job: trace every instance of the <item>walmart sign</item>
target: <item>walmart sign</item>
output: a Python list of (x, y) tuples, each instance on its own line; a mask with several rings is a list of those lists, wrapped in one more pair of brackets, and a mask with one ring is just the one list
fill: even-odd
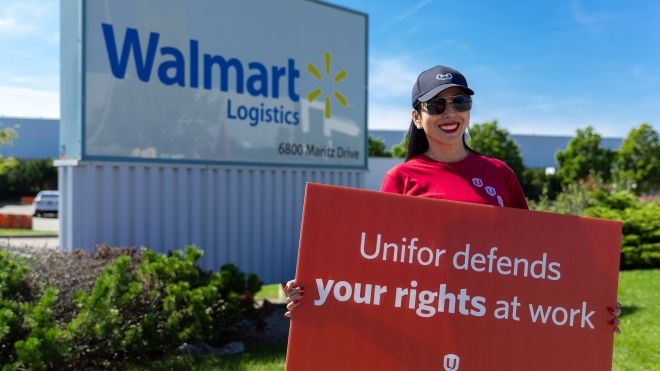
[(84, 158), (171, 161), (362, 168), (366, 167), (366, 37), (367, 23), (365, 15), (316, 2), (302, 0), (248, 1), (114, 0), (110, 2), (86, 1), (85, 30), (85, 51)]

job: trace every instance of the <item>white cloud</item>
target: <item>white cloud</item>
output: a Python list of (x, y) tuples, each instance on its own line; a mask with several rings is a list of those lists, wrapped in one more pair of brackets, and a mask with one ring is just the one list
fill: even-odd
[(572, 17), (575, 22), (592, 33), (597, 33), (613, 22), (621, 18), (621, 14), (602, 11), (586, 11), (578, 0), (573, 0), (570, 4)]
[(405, 56), (395, 58), (387, 57), (372, 57), (370, 65), (369, 90), (369, 120), (368, 127), (372, 129), (395, 130), (407, 130), (410, 122), (410, 98), (412, 87), (421, 69), (413, 58)]
[(51, 0), (31, 0), (11, 1), (4, 1), (0, 8), (0, 37), (5, 40), (13, 40), (27, 38), (38, 38), (46, 41), (50, 43), (59, 43), (59, 2)]
[(434, 0), (424, 0), (420, 1), (408, 10), (400, 14), (396, 17), (396, 21), (402, 21), (418, 12), (420, 10), (425, 6), (433, 1)]
[(403, 22), (418, 12), (424, 7), (434, 1), (432, 0), (421, 0), (411, 7), (408, 7), (396, 16), (396, 18), (382, 26), (376, 33), (381, 33), (386, 31), (393, 26)]
[(407, 130), (409, 126), (411, 118), (410, 110), (403, 107), (393, 107), (389, 105), (377, 104), (371, 104), (369, 107), (368, 129), (391, 130)]
[(11, 30), (17, 28), (15, 19), (11, 18), (9, 18), (5, 16), (6, 17), (0, 18), (0, 30)]
[(15, 86), (19, 86), (23, 88), (30, 88), (40, 90), (59, 91), (59, 74), (36, 74), (32, 76), (26, 75), (16, 75), (8, 78), (8, 85)]
[(57, 92), (6, 86), (0, 86), (0, 116), (27, 117), (60, 118), (60, 108), (59, 93)]
[(413, 84), (419, 72), (417, 68), (410, 61), (408, 57), (402, 57), (398, 58), (376, 58), (372, 59), (369, 81), (370, 95), (371, 100), (382, 101), (401, 100), (405, 102), (409, 100)]

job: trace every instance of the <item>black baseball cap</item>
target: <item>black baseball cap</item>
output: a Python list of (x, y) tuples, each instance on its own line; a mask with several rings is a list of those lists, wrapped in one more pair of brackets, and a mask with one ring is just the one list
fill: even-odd
[(438, 65), (422, 72), (418, 77), (413, 87), (412, 94), (412, 102), (413, 108), (417, 102), (426, 102), (441, 92), (452, 87), (461, 87), (468, 95), (474, 95), (474, 92), (470, 89), (464, 76), (458, 71), (449, 67)]

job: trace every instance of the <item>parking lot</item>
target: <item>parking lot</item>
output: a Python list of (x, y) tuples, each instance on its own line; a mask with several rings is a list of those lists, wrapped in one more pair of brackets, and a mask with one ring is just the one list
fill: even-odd
[[(0, 236), (0, 246), (28, 247), (39, 248), (57, 248), (59, 242), (57, 236), (38, 237), (32, 236)], [(37, 231), (52, 232), (58, 232), (59, 228), (59, 219), (55, 216), (47, 217), (33, 217), (33, 230)], [(34, 211), (32, 205), (5, 205), (0, 208), (0, 213), (23, 215), (32, 215)]]
[[(37, 231), (41, 231), (56, 232), (59, 230), (59, 219), (55, 216), (51, 216), (47, 217), (33, 217), (33, 230)], [(0, 213), (10, 214), (25, 215), (33, 215), (34, 210), (32, 205), (7, 205), (0, 207)]]

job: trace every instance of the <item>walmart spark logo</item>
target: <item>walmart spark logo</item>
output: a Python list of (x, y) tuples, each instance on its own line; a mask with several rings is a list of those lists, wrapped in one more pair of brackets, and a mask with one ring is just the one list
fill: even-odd
[[(331, 53), (325, 51), (324, 56), (324, 71), (326, 76), (329, 76), (331, 72)], [(308, 70), (318, 81), (323, 81), (323, 76), (316, 66), (312, 62), (307, 65)], [(313, 102), (323, 94), (323, 90), (319, 87), (308, 93), (307, 97), (310, 102)], [(329, 95), (325, 95), (325, 105), (324, 114), (325, 118), (331, 118), (331, 99)], [(333, 90), (332, 94), (333, 94), (335, 98), (344, 108), (348, 103), (346, 98), (338, 90)], [(332, 77), (334, 83), (338, 83), (345, 79), (348, 74), (346, 70), (342, 69)]]

